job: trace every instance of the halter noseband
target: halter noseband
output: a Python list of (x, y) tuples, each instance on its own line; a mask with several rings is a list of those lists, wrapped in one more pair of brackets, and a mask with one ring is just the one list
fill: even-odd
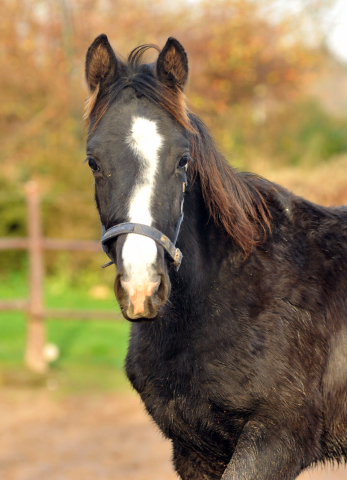
[[(184, 197), (181, 204), (181, 213), (177, 223), (173, 242), (165, 235), (157, 229), (151, 226), (135, 223), (122, 223), (114, 226), (106, 230), (105, 226), (102, 223), (102, 228), (103, 234), (101, 240), (101, 245), (103, 250), (109, 257), (111, 261), (101, 266), (101, 268), (106, 268), (114, 263), (109, 254), (109, 249), (107, 242), (111, 239), (118, 237), (119, 235), (132, 233), (142, 235), (151, 238), (165, 250), (171, 259), (174, 266), (178, 272), (183, 256), (180, 250), (175, 246), (183, 219), (184, 215), (183, 210)], [(185, 180), (183, 183), (183, 193), (185, 192), (186, 182)]]

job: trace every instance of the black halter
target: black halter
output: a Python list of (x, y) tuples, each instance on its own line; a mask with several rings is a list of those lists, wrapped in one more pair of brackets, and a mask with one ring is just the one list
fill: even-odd
[[(171, 259), (174, 267), (178, 270), (181, 264), (183, 256), (180, 250), (175, 247), (184, 215), (183, 210), (183, 205), (184, 199), (182, 199), (181, 210), (181, 214), (177, 223), (173, 242), (165, 235), (154, 227), (136, 223), (121, 223), (106, 230), (105, 226), (102, 224), (102, 233), (101, 243), (103, 251), (110, 257), (109, 252), (109, 248), (107, 244), (108, 241), (117, 237), (120, 235), (132, 233), (142, 235), (150, 238), (163, 247)], [(101, 268), (105, 268), (113, 264), (115, 262), (111, 259), (111, 261), (101, 266)], [(185, 192), (186, 180), (183, 184), (183, 193)]]

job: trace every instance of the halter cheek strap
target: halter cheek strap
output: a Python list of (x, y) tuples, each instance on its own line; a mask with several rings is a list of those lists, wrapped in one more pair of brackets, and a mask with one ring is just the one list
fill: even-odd
[[(136, 223), (121, 223), (106, 230), (105, 226), (102, 223), (102, 233), (101, 244), (104, 252), (110, 257), (109, 252), (109, 248), (107, 244), (108, 241), (117, 237), (120, 235), (133, 233), (151, 238), (165, 250), (171, 259), (174, 267), (178, 270), (181, 264), (183, 256), (180, 250), (175, 247), (184, 215), (183, 210), (183, 200), (182, 198), (181, 209), (181, 213), (177, 223), (173, 242), (165, 235), (154, 227)], [(112, 258), (111, 261), (101, 266), (101, 268), (106, 268), (114, 263)], [(183, 182), (183, 194), (185, 191), (186, 182)]]
[[(132, 233), (145, 236), (150, 238), (163, 247), (173, 261), (173, 265), (178, 269), (180, 266), (183, 256), (181, 252), (168, 237), (152, 226), (134, 223), (122, 223), (108, 229), (102, 237), (101, 241), (102, 247), (106, 254), (109, 255), (109, 249), (107, 242), (111, 239), (118, 237), (119, 235)], [(115, 262), (112, 261), (102, 266), (104, 268)], [(178, 223), (181, 224), (183, 218), (182, 214)]]

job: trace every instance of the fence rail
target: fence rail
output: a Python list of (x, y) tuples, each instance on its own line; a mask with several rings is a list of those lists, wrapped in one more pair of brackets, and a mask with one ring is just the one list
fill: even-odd
[[(83, 240), (67, 240), (47, 238), (41, 238), (40, 243), (41, 249), (46, 250), (61, 250), (84, 251), (101, 252), (100, 242), (91, 241)], [(29, 248), (30, 243), (28, 239), (11, 237), (12, 238), (0, 238), (0, 250), (24, 249), (24, 250)]]
[(44, 347), (46, 342), (45, 319), (52, 318), (66, 320), (118, 320), (122, 318), (120, 314), (116, 312), (97, 310), (65, 309), (46, 309), (44, 305), (43, 290), (44, 269), (43, 252), (47, 250), (60, 250), (83, 251), (102, 252), (100, 242), (81, 240), (69, 240), (45, 238), (42, 234), (42, 226), (39, 194), (37, 184), (33, 182), (28, 182), (25, 189), (26, 195), (28, 226), (28, 238), (0, 238), (0, 250), (8, 250), (21, 249), (28, 250), (29, 256), (29, 294), (28, 299), (0, 300), (0, 311), (9, 311), (18, 310), (27, 312), (27, 335), (25, 353), (25, 364), (32, 370), (38, 373), (46, 373), (48, 365), (44, 355)]

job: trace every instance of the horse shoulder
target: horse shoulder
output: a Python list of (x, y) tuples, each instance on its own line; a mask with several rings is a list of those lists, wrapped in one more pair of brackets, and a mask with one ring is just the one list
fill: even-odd
[(331, 459), (338, 458), (343, 455), (347, 458), (347, 326), (345, 323), (341, 328), (332, 335), (330, 343), (329, 354), (322, 382), (322, 389), (324, 406), (325, 442), (326, 456)]

